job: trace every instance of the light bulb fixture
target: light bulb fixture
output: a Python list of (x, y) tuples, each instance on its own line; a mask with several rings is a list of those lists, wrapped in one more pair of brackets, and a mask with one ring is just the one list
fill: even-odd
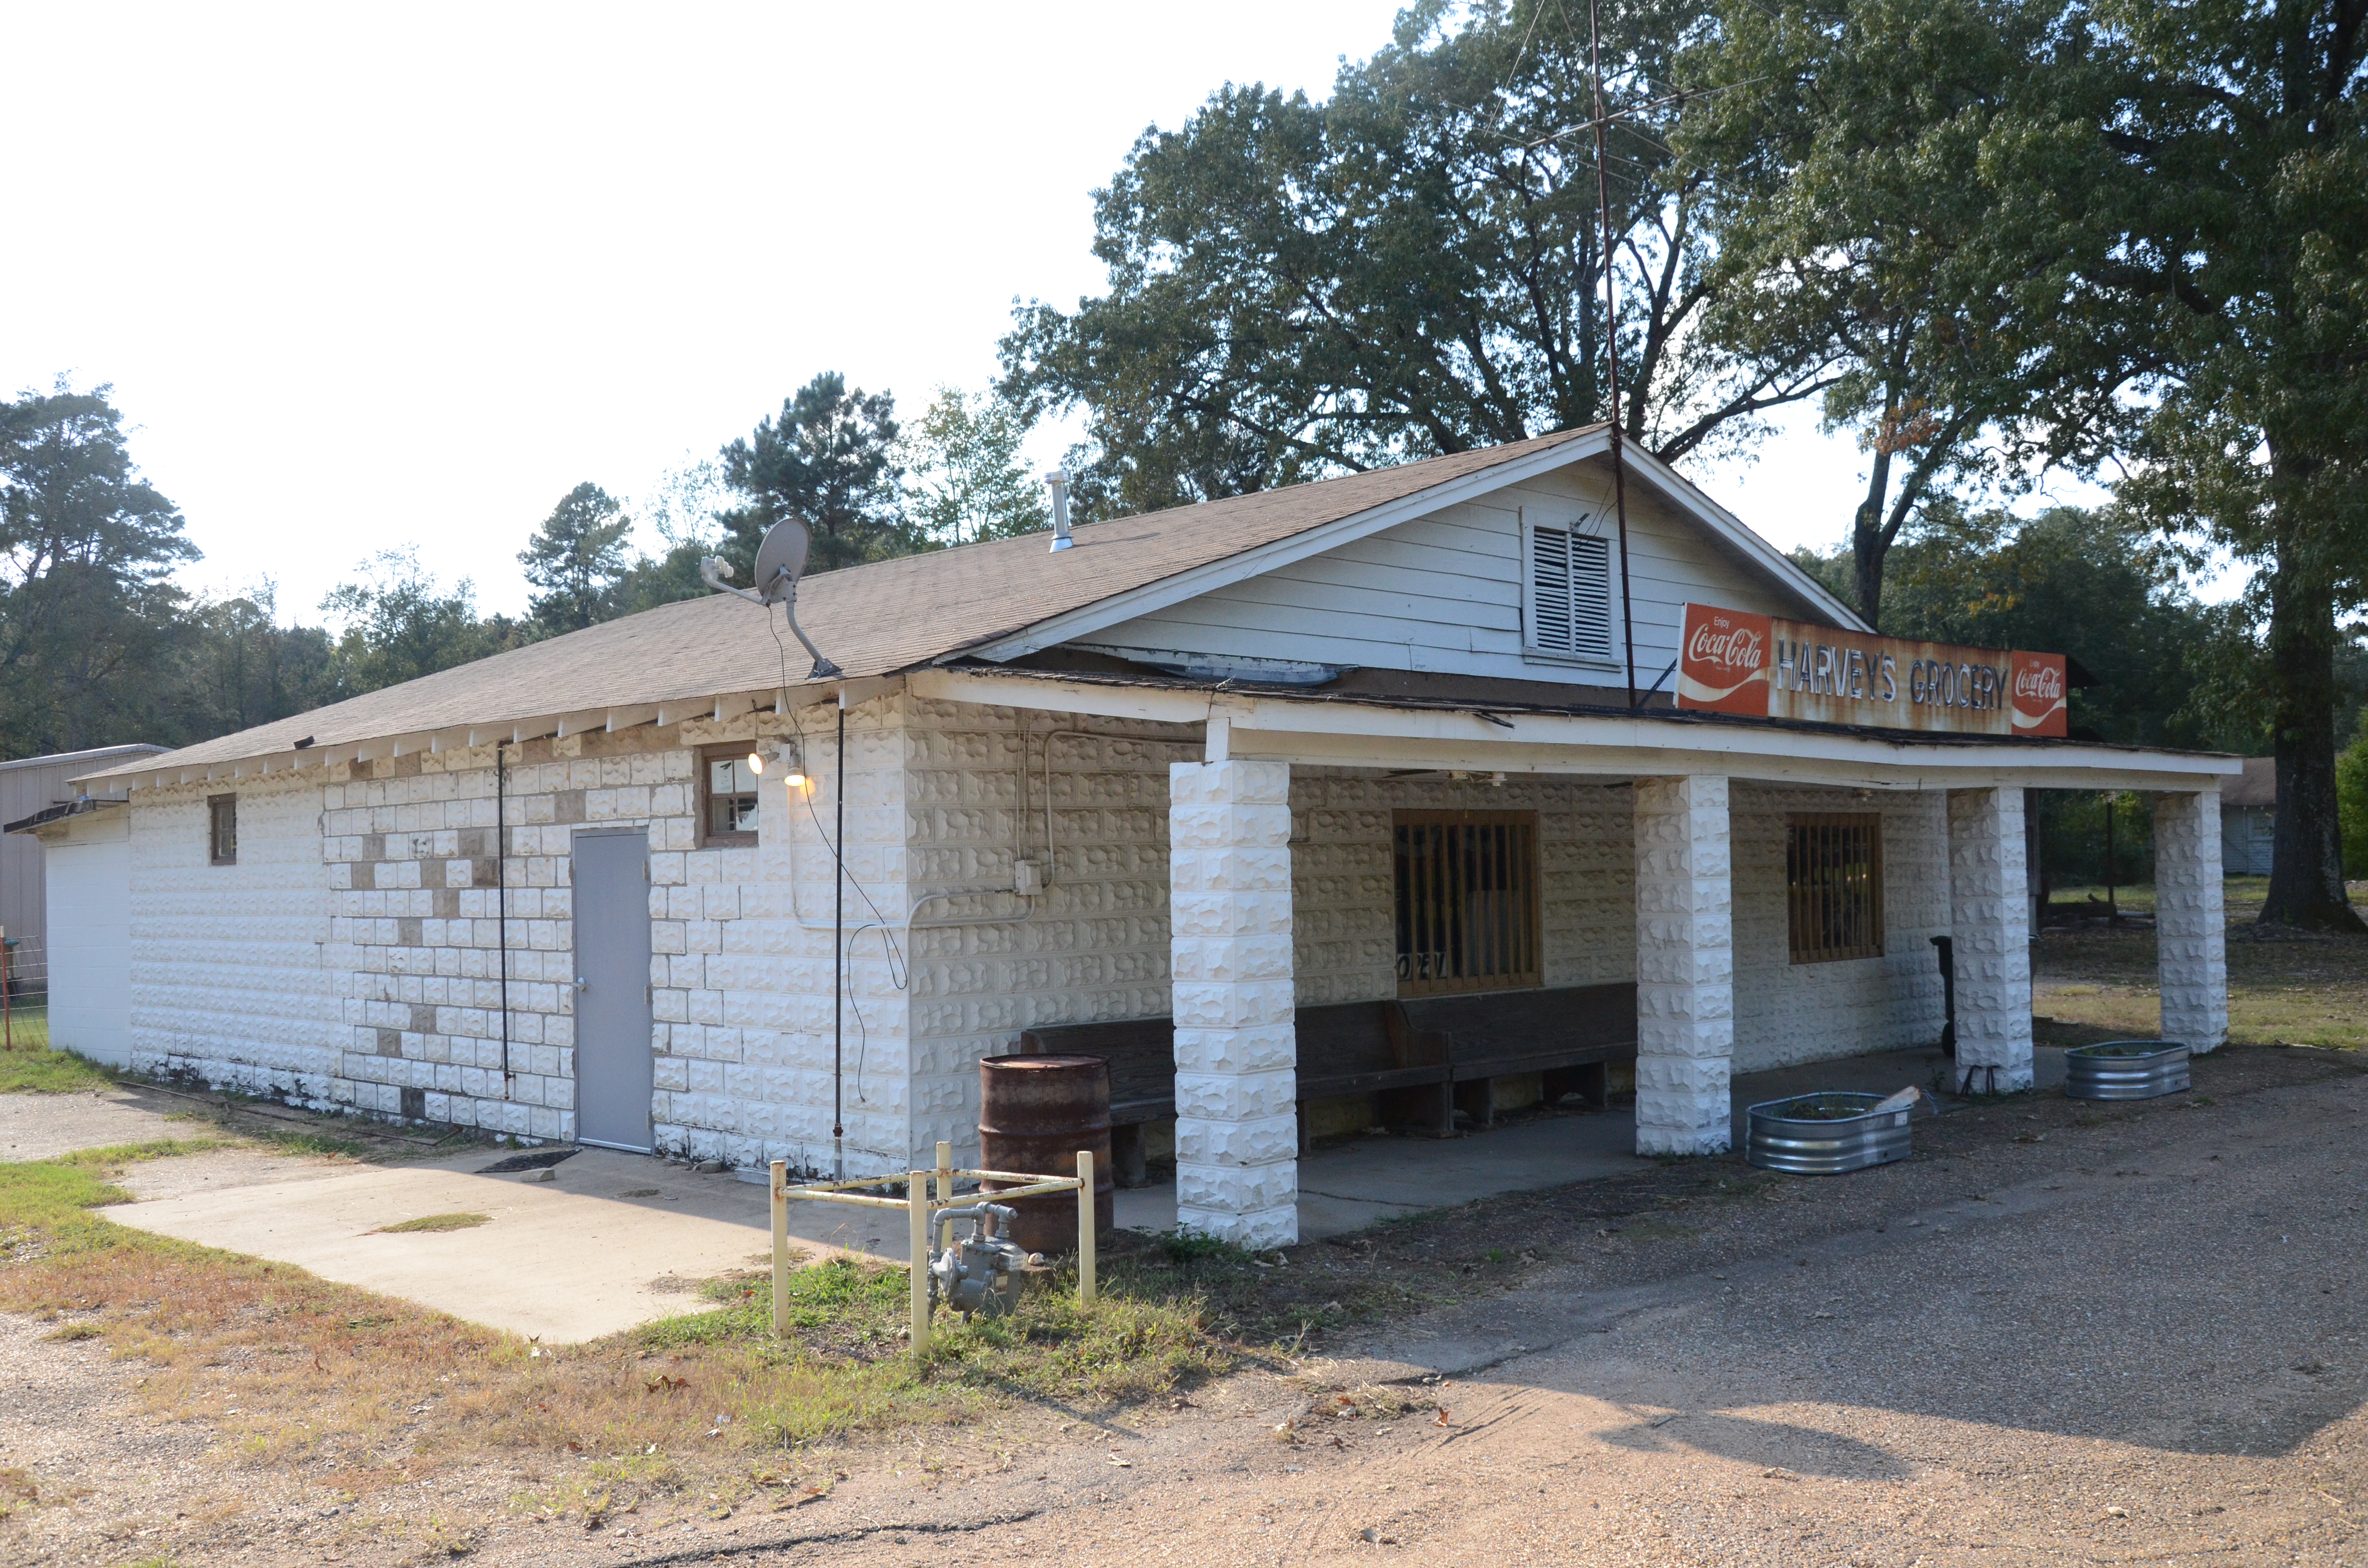
[(809, 781), (806, 776), (801, 771), (793, 767), (784, 780), (790, 790), (801, 790), (808, 787)]
[(764, 772), (765, 759), (760, 752), (752, 752), (746, 759), (746, 764), (752, 773), (760, 776)]

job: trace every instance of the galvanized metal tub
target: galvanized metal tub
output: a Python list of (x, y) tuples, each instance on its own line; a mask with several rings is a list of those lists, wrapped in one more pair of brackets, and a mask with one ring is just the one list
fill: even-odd
[(2157, 1040), (2121, 1040), (2071, 1049), (2066, 1055), (2066, 1092), (2068, 1097), (2096, 1100), (2144, 1099), (2187, 1090), (2192, 1086), (2190, 1049), (2184, 1043)]
[[(1051, 1176), (1074, 1176), (1080, 1149), (1094, 1154), (1096, 1229), (1105, 1233), (1114, 1227), (1114, 1176), (1110, 1140), (1109, 1062), (1102, 1057), (1078, 1055), (1007, 1055), (981, 1060), (981, 1169)], [(1075, 1251), (1077, 1244), (1077, 1200), (1070, 1192), (1012, 1199), (1017, 1219), (1011, 1239), (1027, 1251), (1053, 1254)], [(985, 1181), (983, 1187), (989, 1195), (1005, 1184)]]
[[(1792, 1096), (1752, 1106), (1747, 1111), (1747, 1162), (1755, 1166), (1796, 1174), (1832, 1175), (1906, 1159), (1910, 1152), (1909, 1109), (1906, 1107), (1876, 1113), (1872, 1108), (1886, 1096), (1872, 1093), (1835, 1092)], [(1820, 1116), (1787, 1114), (1813, 1106), (1833, 1109), (1856, 1106), (1859, 1115)]]

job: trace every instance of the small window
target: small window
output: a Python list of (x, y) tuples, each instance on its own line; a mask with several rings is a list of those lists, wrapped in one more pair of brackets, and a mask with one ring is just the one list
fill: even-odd
[(208, 797), (210, 862), (214, 865), (230, 865), (237, 863), (236, 795), (225, 794)]
[(1611, 542), (1598, 533), (1588, 532), (1584, 519), (1575, 526), (1531, 524), (1526, 529), (1525, 632), (1527, 645), (1531, 652), (1576, 659), (1610, 661), (1614, 655)]
[(749, 746), (715, 748), (701, 755), (701, 843), (707, 846), (750, 846), (757, 842), (759, 779), (748, 764)]
[(1878, 957), (1884, 954), (1881, 817), (1873, 814), (1793, 815), (1788, 819), (1787, 881), (1791, 960), (1795, 964)]
[(1541, 983), (1536, 817), (1531, 812), (1398, 812), (1395, 820), (1396, 969), (1401, 996), (1536, 986)]

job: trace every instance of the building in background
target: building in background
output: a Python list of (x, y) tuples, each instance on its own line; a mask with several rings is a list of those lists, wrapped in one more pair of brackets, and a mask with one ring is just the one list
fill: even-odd
[[(46, 951), (47, 900), (43, 846), (38, 837), (13, 829), (47, 810), (69, 802), (83, 793), (83, 787), (68, 782), (76, 776), (165, 750), (160, 745), (135, 744), (0, 762), (0, 822), (10, 829), (0, 840), (0, 924), (8, 938), (23, 944), (17, 950), (29, 966), (39, 964)], [(119, 788), (112, 798), (123, 799)]]
[(2245, 758), (2241, 778), (2230, 780), (2223, 790), (2221, 824), (2224, 873), (2230, 876), (2268, 876), (2271, 874), (2277, 799), (2277, 776), (2274, 757)]

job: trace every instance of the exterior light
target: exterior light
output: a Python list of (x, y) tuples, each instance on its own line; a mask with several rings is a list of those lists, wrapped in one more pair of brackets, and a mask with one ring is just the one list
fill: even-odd
[(764, 759), (761, 753), (752, 752), (746, 759), (747, 767), (753, 774), (761, 775), (764, 770)]
[(803, 773), (793, 768), (787, 776), (785, 781), (788, 787), (792, 790), (799, 790), (806, 788), (809, 781)]

